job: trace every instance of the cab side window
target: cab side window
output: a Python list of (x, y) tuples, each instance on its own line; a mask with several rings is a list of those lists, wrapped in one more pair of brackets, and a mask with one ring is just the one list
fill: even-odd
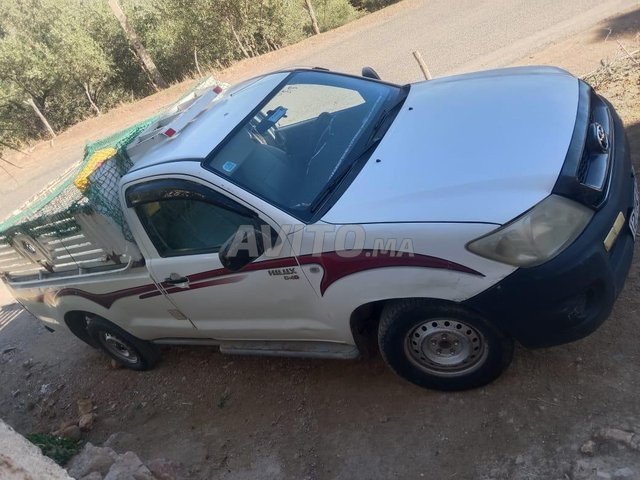
[(255, 222), (254, 217), (243, 207), (233, 208), (232, 202), (228, 198), (223, 202), (216, 202), (216, 196), (222, 197), (216, 192), (210, 191), (210, 198), (201, 186), (198, 191), (159, 189), (154, 196), (148, 192), (132, 205), (146, 232), (160, 255), (164, 257), (218, 252), (224, 242), (234, 234), (240, 226), (251, 225)]

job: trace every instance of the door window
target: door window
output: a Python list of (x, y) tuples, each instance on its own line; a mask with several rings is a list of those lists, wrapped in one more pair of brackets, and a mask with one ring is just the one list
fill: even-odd
[(196, 191), (191, 192), (183, 188), (167, 189), (164, 185), (155, 192), (146, 189), (140, 200), (134, 202), (133, 206), (146, 232), (161, 257), (165, 257), (218, 252), (225, 241), (235, 234), (239, 227), (245, 225), (252, 225), (256, 222), (250, 211), (239, 205), (233, 209), (234, 203), (225, 197), (223, 203), (214, 200), (221, 195), (198, 186)]

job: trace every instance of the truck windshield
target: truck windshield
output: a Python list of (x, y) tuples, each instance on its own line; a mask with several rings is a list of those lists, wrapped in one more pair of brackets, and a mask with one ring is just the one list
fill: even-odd
[(255, 113), (238, 126), (208, 158), (204, 166), (305, 222), (311, 218), (319, 203), (324, 201), (352, 166), (372, 151), (372, 143), (379, 141), (384, 130), (380, 125), (389, 123), (390, 113), (406, 93), (399, 87), (359, 78), (316, 71), (301, 71), (293, 73), (269, 95)]

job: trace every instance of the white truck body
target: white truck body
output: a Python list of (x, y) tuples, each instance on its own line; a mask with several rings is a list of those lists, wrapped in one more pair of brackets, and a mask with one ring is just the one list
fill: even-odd
[[(121, 180), (118, 195), (135, 244), (109, 248), (107, 237), (95, 250), (142, 253), (101, 271), (88, 270), (37, 278), (7, 274), (5, 282), (15, 297), (32, 313), (54, 329), (68, 323), (79, 313), (106, 319), (137, 338), (155, 343), (217, 344), (223, 352), (354, 358), (364, 350), (358, 336), (365, 318), (378, 314), (386, 302), (402, 299), (429, 299), (453, 305), (466, 305), (525, 268), (478, 254), (467, 245), (503, 228), (553, 195), (572, 145), (580, 116), (581, 83), (563, 70), (548, 68), (517, 68), (438, 79), (405, 87), (406, 97), (383, 136), (356, 173), (318, 215), (303, 220), (294, 212), (206, 166), (214, 165), (216, 153), (238, 130), (292, 75), (340, 75), (314, 70), (292, 70), (265, 75), (231, 88), (192, 117), (193, 121), (168, 138), (148, 144), (148, 148), (130, 148), (134, 165)], [(207, 190), (251, 212), (257, 220), (279, 234), (279, 241), (267, 246), (259, 257), (236, 271), (226, 268), (218, 251), (163, 254), (140, 217), (140, 208), (151, 204), (156, 211), (162, 200), (137, 204), (128, 192), (164, 182)], [(222, 164), (224, 171), (240, 170), (235, 161)], [(264, 113), (261, 122), (278, 113), (277, 109)], [(348, 81), (379, 82), (350, 76)], [(287, 127), (280, 116), (274, 124)], [(613, 140), (613, 121), (608, 133)]]

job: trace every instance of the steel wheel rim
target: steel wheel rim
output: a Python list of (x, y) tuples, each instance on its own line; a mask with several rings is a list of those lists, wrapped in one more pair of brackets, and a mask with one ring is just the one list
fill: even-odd
[(134, 364), (139, 361), (138, 355), (134, 348), (113, 334), (106, 332), (101, 332), (100, 338), (101, 342), (108, 351), (118, 359), (124, 362)]
[(488, 353), (487, 343), (483, 335), (474, 327), (458, 320), (443, 318), (439, 318), (422, 322), (407, 333), (405, 341), (405, 352), (410, 361), (420, 369), (432, 375), (450, 377), (465, 375), (477, 370), (486, 360)]

